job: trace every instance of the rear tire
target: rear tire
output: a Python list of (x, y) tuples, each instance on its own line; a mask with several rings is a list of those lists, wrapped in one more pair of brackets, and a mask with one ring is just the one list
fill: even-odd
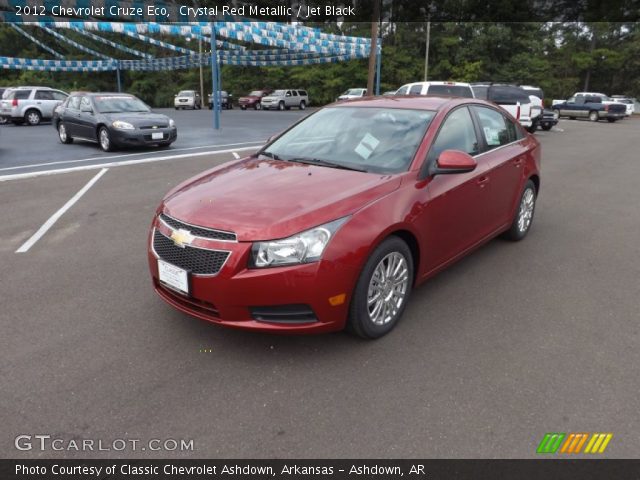
[(8, 123), (8, 118), (6, 117), (0, 117), (0, 125)]
[(537, 197), (536, 187), (532, 180), (528, 180), (526, 183), (520, 198), (519, 204), (510, 228), (503, 234), (504, 238), (513, 241), (520, 241), (526, 236), (531, 226), (533, 219)]
[(305, 101), (301, 101), (299, 107), (300, 110), (305, 110), (306, 108), (306, 103)]
[(284, 111), (285, 107), (285, 106), (284, 102), (280, 101), (282, 102), (279, 102), (278, 107), (277, 107), (279, 111)]
[(551, 124), (544, 124), (540, 127), (545, 131), (547, 131), (551, 130), (552, 126)]
[(617, 119), (613, 118), (609, 118), (607, 119), (609, 123), (613, 123), (616, 122)]
[(560, 117), (560, 111), (557, 109), (553, 109), (553, 112), (555, 119), (559, 119)]
[(379, 338), (392, 330), (402, 316), (411, 292), (413, 280), (413, 259), (410, 249), (403, 240), (395, 236), (390, 236), (381, 243), (373, 252), (365, 264), (355, 287), (350, 306), (347, 327), (349, 331), (362, 338), (371, 339)]
[(67, 132), (66, 127), (63, 122), (59, 122), (58, 127), (59, 139), (61, 143), (65, 144), (69, 144), (73, 143), (73, 137), (69, 136)]
[(24, 120), (28, 125), (32, 126), (36, 126), (40, 124), (42, 119), (42, 116), (39, 111), (33, 109), (26, 111), (24, 116)]
[(254, 109), (257, 110), (261, 110), (262, 108), (261, 102), (260, 104), (259, 102), (255, 104)]
[(244, 105), (240, 107), (242, 111), (243, 110), (246, 110), (246, 105), (245, 107)]
[(597, 111), (590, 111), (588, 117), (591, 122), (597, 122), (599, 119), (599, 115)]

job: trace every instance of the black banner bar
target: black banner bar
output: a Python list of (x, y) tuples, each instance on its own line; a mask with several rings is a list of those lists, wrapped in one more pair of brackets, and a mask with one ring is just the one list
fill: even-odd
[(337, 480), (369, 479), (392, 480), (530, 480), (640, 480), (640, 460), (585, 459), (495, 460), (269, 460), (121, 460), (25, 460), (0, 460), (0, 479), (5, 480), (108, 480), (172, 480), (176, 479), (195, 480), (213, 479), (260, 480), (326, 479)]

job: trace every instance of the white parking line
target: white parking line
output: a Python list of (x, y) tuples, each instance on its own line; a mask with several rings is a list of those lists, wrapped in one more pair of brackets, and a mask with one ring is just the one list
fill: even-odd
[[(89, 158), (70, 160), (24, 165), (10, 167), (0, 168), (0, 171), (6, 171), (24, 169), (45, 166), (87, 162), (100, 160), (120, 158), (143, 155), (147, 155), (152, 152), (143, 152), (106, 156), (98, 156)], [(264, 143), (261, 139), (261, 141), (237, 143), (214, 145), (216, 144), (194, 147), (188, 147), (170, 150), (169, 153), (180, 151), (197, 150), (197, 149), (217, 147), (229, 147), (236, 146), (253, 145), (255, 144), (260, 145)]]
[(66, 211), (70, 208), (95, 184), (108, 170), (108, 168), (104, 168), (97, 174), (79, 191), (56, 212), (39, 228), (37, 232), (30, 237), (15, 253), (25, 253), (45, 234)]
[(229, 153), (236, 151), (241, 151), (254, 150), (258, 149), (261, 145), (254, 145), (256, 146), (221, 150), (214, 150), (203, 152), (175, 155), (145, 158), (136, 160), (128, 160), (97, 164), (88, 165), (50, 170), (0, 176), (0, 182), (21, 179), (38, 177), (39, 176), (51, 175), (102, 168), (158, 162), (184, 158), (192, 158), (214, 154)]
[(233, 158), (239, 159), (240, 157), (240, 155), (235, 151), (233, 151), (232, 154), (235, 157)]

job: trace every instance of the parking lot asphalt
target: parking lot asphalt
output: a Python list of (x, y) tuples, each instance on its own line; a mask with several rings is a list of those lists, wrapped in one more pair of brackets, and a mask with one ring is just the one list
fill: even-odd
[(25, 125), (17, 126), (12, 124), (0, 125), (0, 175), (20, 174), (29, 172), (71, 168), (108, 162), (118, 162), (203, 152), (261, 144), (272, 135), (283, 130), (298, 119), (310, 113), (314, 109), (282, 111), (223, 110), (220, 115), (220, 130), (213, 129), (213, 112), (205, 108), (201, 110), (154, 109), (155, 112), (162, 113), (174, 119), (178, 129), (178, 139), (167, 149), (146, 148), (122, 150), (112, 152), (104, 152), (94, 143), (76, 140), (72, 145), (64, 145), (58, 141), (57, 134), (50, 121), (35, 127)]
[[(315, 336), (277, 336), (229, 330), (188, 317), (165, 305), (152, 290), (146, 255), (147, 232), (156, 204), (170, 187), (205, 168), (235, 158), (231, 153), (111, 168), (25, 253), (13, 253), (64, 203), (94, 176), (98, 170), (0, 182), (0, 259), (2, 391), (0, 458), (124, 457), (315, 458), (532, 458), (545, 432), (610, 432), (614, 435), (603, 457), (634, 458), (640, 446), (640, 281), (640, 203), (637, 119), (612, 124), (563, 120), (554, 131), (537, 133), (543, 147), (541, 192), (532, 229), (525, 240), (514, 244), (497, 238), (414, 291), (402, 321), (392, 333), (377, 341), (363, 341), (343, 333)], [(154, 439), (194, 439), (193, 452), (108, 451), (16, 451), (13, 438), (21, 434), (47, 434), (65, 439)]]

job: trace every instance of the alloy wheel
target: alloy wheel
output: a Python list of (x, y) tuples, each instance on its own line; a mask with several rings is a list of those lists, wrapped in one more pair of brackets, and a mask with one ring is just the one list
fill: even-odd
[(401, 253), (395, 251), (388, 254), (378, 263), (371, 277), (368, 288), (367, 301), (367, 308), (370, 321), (376, 325), (386, 325), (394, 319), (405, 301), (409, 284), (409, 270), (406, 259)]
[(528, 187), (525, 191), (522, 197), (521, 203), (519, 208), (518, 219), (518, 228), (521, 233), (523, 233), (527, 231), (531, 224), (532, 219), (535, 205), (535, 194), (532, 188)]
[(100, 139), (100, 144), (102, 148), (104, 151), (108, 151), (110, 146), (110, 141), (108, 133), (108, 131), (104, 128), (100, 130), (100, 135), (99, 133)]
[(59, 134), (60, 140), (64, 143), (66, 143), (67, 139), (67, 134), (65, 125), (62, 123), (60, 123), (58, 127)]
[(37, 112), (33, 111), (30, 111), (27, 116), (27, 120), (30, 125), (38, 125), (40, 122), (40, 116)]

